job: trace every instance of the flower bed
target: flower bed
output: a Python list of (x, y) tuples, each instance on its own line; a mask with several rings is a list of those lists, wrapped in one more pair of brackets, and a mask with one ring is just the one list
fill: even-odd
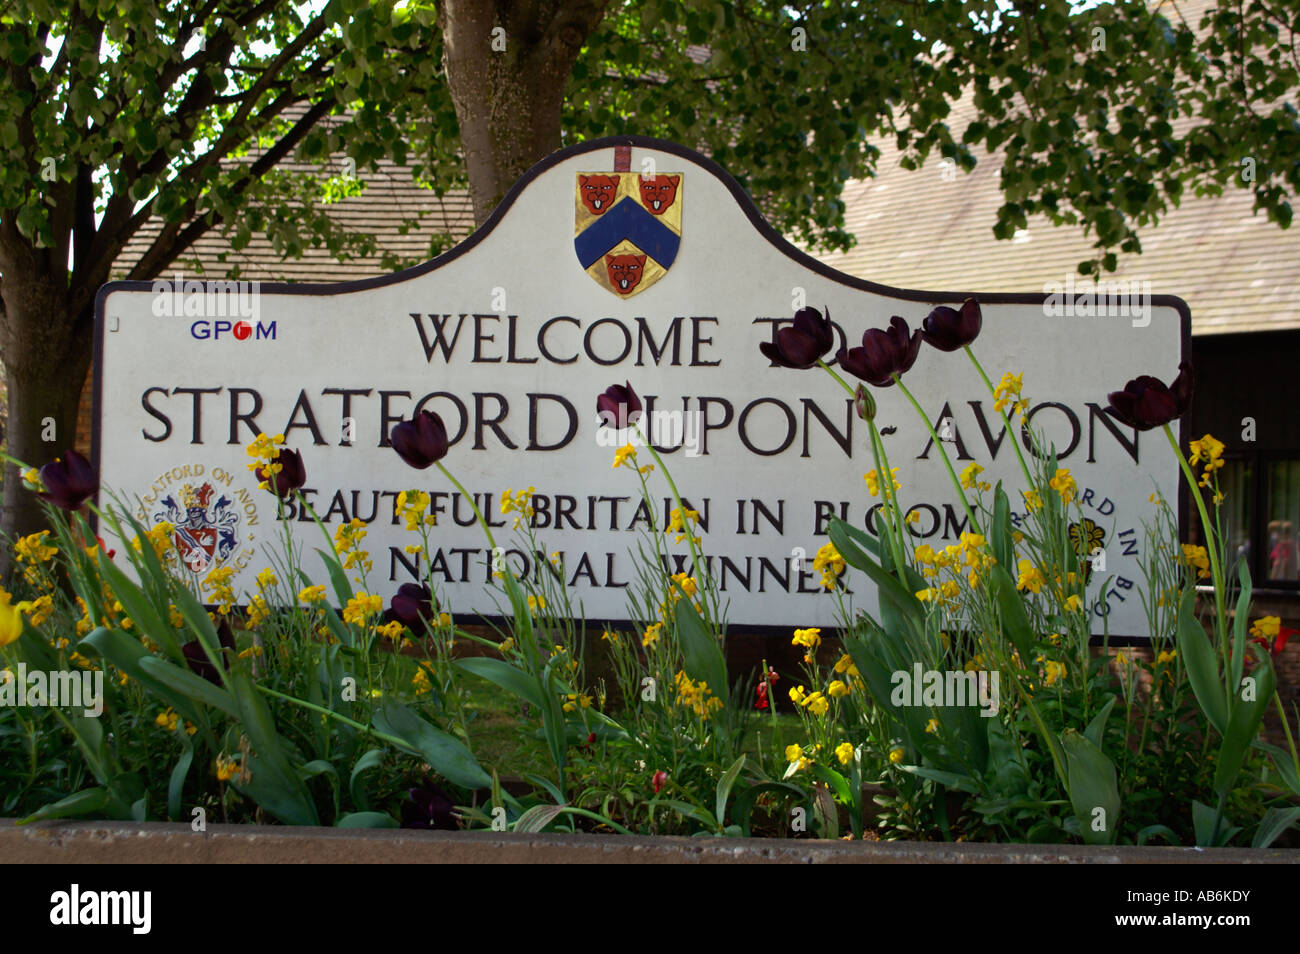
[[(914, 333), (900, 317), (825, 363), (834, 339), (828, 316), (806, 308), (762, 350), (786, 369), (822, 369), (848, 393), (869, 429), (875, 467), (865, 475), (866, 492), (881, 501), (878, 535), (834, 519), (813, 567), (840, 606), (842, 651), (823, 659), (819, 627), (791, 633), (804, 658), (800, 671), (727, 672), (725, 604), (706, 570), (707, 540), (659, 454), (640, 435), (641, 402), (630, 382), (597, 396), (602, 419), (632, 436), (613, 462), (640, 491), (647, 520), (627, 611), (636, 627), (588, 633), (561, 572), (518, 576), (502, 561), (490, 589), (503, 621), (491, 636), (457, 624), (429, 580), (404, 584), (386, 606), (371, 592), (365, 523), (356, 520), (322, 532), (325, 578), (312, 580), (287, 529), (250, 594), (233, 592), (229, 568), (197, 576), (178, 558), (171, 524), (142, 525), (120, 504), (97, 509), (99, 532), (124, 543), (113, 553), (78, 512), (97, 489), (96, 474), (75, 451), (25, 478), (47, 501), (52, 529), (13, 542), (18, 574), (0, 597), (0, 642), (10, 672), (0, 713), (4, 811), (30, 821), (75, 817), (208, 823), (274, 821), (290, 825), (773, 837), (1225, 846), (1285, 844), (1300, 814), (1300, 758), (1276, 692), (1272, 660), (1290, 635), (1274, 616), (1252, 619), (1249, 575), (1229, 576), (1218, 522), (1223, 444), (1205, 434), (1184, 457), (1168, 425), (1186, 411), (1194, 382), (1186, 365), (1170, 386), (1144, 375), (1109, 395), (1111, 415), (1136, 430), (1164, 429), (1208, 534), (1205, 547), (1180, 543), (1170, 506), (1154, 494), (1145, 530), (1142, 597), (1152, 638), (1150, 660), (1091, 653), (1089, 593), (1098, 528), (1083, 514), (1072, 475), (1024, 421), (1023, 377), (1006, 372), (995, 386), (971, 349), (982, 324), (978, 303), (934, 309)], [(1031, 456), (1013, 441), (1023, 488), (989, 485), (976, 462), (959, 473), (903, 380), (924, 342), (973, 361), (1009, 434), (1024, 428)], [(940, 549), (915, 540), (875, 417), (874, 389), (899, 387), (925, 423), (967, 517), (959, 541)], [(316, 520), (301, 490), (311, 463), (277, 436), (260, 435), (248, 449), (263, 489)], [(415, 470), (435, 468), (465, 501), (474, 501), (447, 468), (448, 434), (438, 415), (424, 412), (392, 429), (391, 446)], [(489, 685), (506, 700), (519, 738), (536, 739), (533, 764), (519, 770), (485, 744), (479, 694)], [(427, 491), (409, 490), (395, 500), (415, 554), (428, 555), (436, 529)], [(522, 551), (540, 552), (529, 487), (502, 499)], [(1262, 717), (1275, 704), (1286, 730), (1286, 749), (1259, 738)], [(879, 614), (868, 615), (846, 598), (847, 578), (879, 595)], [(1207, 623), (1195, 615), (1195, 586), (1207, 579), (1215, 590)], [(675, 504), (661, 520), (653, 502), (661, 481)], [(492, 552), (504, 552), (478, 510), (474, 511)], [(778, 715), (776, 701), (790, 700), (795, 715)]]

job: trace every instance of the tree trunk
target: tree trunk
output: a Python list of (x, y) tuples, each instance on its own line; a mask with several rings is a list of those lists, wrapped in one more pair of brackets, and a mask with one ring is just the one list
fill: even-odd
[[(42, 287), (44, 283), (4, 282), (5, 325), (10, 331), (2, 339), (8, 396), (7, 454), (33, 467), (41, 467), (74, 447), (80, 395), (92, 357), (91, 315), (71, 316), (60, 314), (64, 296), (61, 290)], [(0, 532), (14, 538), (46, 528), (38, 496), (26, 489), (18, 466), (6, 461), (0, 498)], [(7, 546), (0, 546), (0, 579), (8, 572), (11, 555)], [(11, 333), (13, 329), (24, 329), (24, 334)]]
[(538, 0), (516, 3), (499, 3), (494, 0), (448, 0), (438, 7), (448, 85), (459, 123), (476, 222), (481, 225), (519, 177), (533, 164), (560, 147), (561, 116), (565, 84), (584, 42), (603, 17), (609, 0)]

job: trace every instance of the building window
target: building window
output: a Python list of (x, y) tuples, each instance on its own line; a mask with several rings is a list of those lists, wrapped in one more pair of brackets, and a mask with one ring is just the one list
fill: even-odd
[(1300, 581), (1300, 553), (1298, 549), (1297, 532), (1300, 527), (1300, 461), (1294, 460), (1269, 461), (1265, 468), (1267, 472), (1264, 515), (1267, 548), (1265, 573), (1261, 578), (1271, 583), (1283, 581), (1294, 584)]
[[(1225, 569), (1230, 582), (1235, 580), (1237, 562), (1245, 561), (1256, 587), (1300, 589), (1300, 458), (1262, 454), (1227, 459), (1219, 475), (1220, 489), (1224, 495), (1220, 515), (1228, 565)], [(1200, 538), (1199, 528), (1194, 534)]]

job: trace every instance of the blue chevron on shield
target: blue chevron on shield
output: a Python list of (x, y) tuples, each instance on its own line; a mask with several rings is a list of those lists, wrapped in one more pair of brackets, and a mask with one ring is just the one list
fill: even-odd
[(600, 285), (621, 298), (628, 298), (650, 287), (666, 275), (676, 257), (681, 242), (683, 190), (683, 174), (661, 172), (651, 175), (617, 171), (606, 173), (578, 173), (576, 177), (574, 247), (581, 267)]

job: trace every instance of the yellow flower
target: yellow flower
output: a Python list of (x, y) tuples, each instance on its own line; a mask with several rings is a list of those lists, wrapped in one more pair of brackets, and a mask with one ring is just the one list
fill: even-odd
[(797, 744), (791, 744), (786, 747), (785, 752), (785, 757), (787, 762), (792, 763), (800, 761), (804, 755), (802, 747)]
[(662, 622), (656, 622), (648, 627), (645, 631), (642, 638), (642, 647), (649, 647), (657, 644), (663, 626)]
[(416, 668), (417, 669), (412, 679), (412, 683), (415, 688), (416, 695), (421, 695), (430, 692), (432, 688), (429, 679), (426, 669), (422, 666)]
[(615, 644), (619, 641), (617, 632), (606, 629), (602, 633), (602, 640)]
[(797, 687), (789, 690), (789, 697), (794, 704), (798, 705), (803, 705), (806, 698), (806, 689), (802, 684)]
[(562, 707), (564, 712), (571, 712), (578, 708), (587, 708), (591, 706), (592, 702), (592, 697), (585, 694), (571, 693), (566, 695), (566, 701)]
[(48, 620), (53, 613), (54, 608), (51, 596), (47, 594), (38, 597), (32, 602), (29, 612), (29, 622), (34, 627), (38, 627)]
[(215, 770), (218, 780), (223, 781), (229, 781), (240, 773), (240, 767), (238, 763), (222, 754), (217, 756), (215, 763)]
[(1031, 561), (1027, 559), (1020, 559), (1018, 563), (1019, 576), (1017, 582), (1017, 590), (1028, 590), (1036, 594), (1040, 593), (1046, 581), (1042, 572), (1038, 568), (1034, 567)]
[(1045, 662), (1044, 667), (1044, 685), (1049, 687), (1061, 680), (1065, 672), (1065, 664), (1055, 661), (1050, 660)]
[(1251, 636), (1258, 637), (1271, 641), (1279, 635), (1281, 621), (1279, 616), (1264, 616), (1252, 623), (1249, 631)]
[(395, 640), (400, 637), (404, 629), (404, 625), (399, 620), (393, 620), (385, 624), (376, 627), (376, 634), (384, 639)]
[(974, 489), (977, 484), (977, 478), (979, 474), (983, 472), (984, 468), (977, 463), (973, 462), (962, 471), (960, 478), (961, 486), (967, 489)]
[(841, 764), (846, 765), (853, 759), (854, 747), (849, 742), (841, 742), (834, 750), (834, 754)]
[(843, 654), (838, 661), (834, 664), (833, 671), (838, 674), (842, 674), (846, 673), (851, 677), (859, 677), (860, 673), (848, 654)]
[(321, 602), (325, 599), (325, 586), (321, 584), (306, 587), (298, 593), (298, 599), (304, 603), (310, 604)]
[(179, 719), (178, 715), (173, 711), (172, 707), (168, 707), (157, 715), (155, 722), (156, 725), (168, 731), (175, 731), (177, 727)]
[(931, 718), (927, 723), (925, 730), (927, 734), (937, 734), (939, 730), (939, 724), (937, 719)]
[(1077, 491), (1077, 484), (1067, 468), (1059, 468), (1049, 482), (1049, 486), (1059, 494), (1063, 502), (1068, 504), (1075, 498)]
[[(698, 523), (699, 512), (689, 509), (673, 508), (670, 512), (669, 522), (665, 530), (665, 534), (676, 534), (675, 542), (680, 544), (689, 532), (691, 523)], [(696, 537), (693, 542), (698, 543), (700, 538)]]
[(809, 628), (794, 631), (794, 636), (792, 640), (792, 645), (797, 645), (805, 647), (809, 651), (816, 650), (821, 643), (820, 628)]
[[(867, 485), (869, 496), (876, 497), (880, 495), (880, 485), (879, 476), (876, 470), (872, 469), (864, 475), (864, 479)], [(897, 480), (898, 468), (891, 468), (891, 477), (892, 489), (896, 492), (901, 486)]]
[(369, 618), (379, 614), (382, 610), (382, 598), (377, 595), (370, 595), (364, 592), (359, 592), (350, 599), (342, 614), (346, 623), (364, 626)]
[(276, 586), (278, 581), (272, 569), (266, 568), (257, 574), (256, 581), (259, 589), (264, 590)]
[(842, 697), (849, 694), (850, 690), (849, 686), (841, 680), (833, 680), (829, 685), (827, 689), (827, 694), (835, 698)]
[(197, 732), (197, 726), (187, 720), (184, 724), (184, 730), (188, 736), (194, 736)]
[(38, 470), (34, 468), (30, 468), (22, 473), (22, 478), (27, 485), (27, 489), (33, 491), (40, 491), (44, 489), (43, 485), (40, 479)]
[(1023, 414), (1028, 402), (1022, 400), (1017, 401), (1021, 396), (1023, 373), (1019, 375), (1013, 375), (1009, 372), (1005, 372), (994, 390), (995, 410), (1000, 413), (1010, 406)]
[(897, 764), (902, 762), (905, 755), (904, 749), (900, 747), (893, 747), (889, 752), (888, 757), (891, 764)]
[(807, 696), (801, 704), (810, 710), (814, 715), (819, 716), (825, 715), (829, 708), (829, 703), (824, 694), (820, 691), (815, 691)]
[(528, 595), (527, 599), (527, 603), (530, 614), (534, 614), (538, 612), (546, 609), (546, 603), (545, 598), (540, 596)]
[(253, 645), (238, 653), (239, 658), (244, 659), (262, 655), (263, 651), (262, 647), (257, 645)]
[(828, 590), (834, 589), (839, 576), (846, 569), (846, 564), (843, 558), (839, 553), (833, 543), (828, 543), (820, 547), (814, 559), (813, 571), (821, 574), (820, 586)]
[(1042, 508), (1042, 502), (1038, 490), (1032, 488), (1022, 492), (1028, 510), (1032, 512)]
[(51, 531), (45, 530), (21, 538), (15, 543), (13, 551), (18, 562), (27, 562), (33, 564), (39, 564), (47, 562), (58, 554), (58, 548), (45, 542)]
[(1066, 609), (1070, 612), (1079, 612), (1082, 608), (1082, 599), (1077, 595), (1071, 594), (1073, 595), (1068, 596), (1065, 602)]
[(1199, 577), (1210, 577), (1210, 565), (1209, 556), (1205, 547), (1186, 544), (1181, 544), (1182, 554), (1182, 562), (1190, 568), (1195, 568)]
[(675, 574), (670, 578), (674, 583), (678, 584), (688, 597), (693, 597), (696, 595), (698, 588), (696, 579), (689, 576), (684, 572)]
[(262, 594), (257, 594), (250, 599), (247, 614), (247, 619), (249, 627), (255, 627), (263, 623), (271, 617), (271, 611)]
[(613, 466), (613, 468), (628, 465), (629, 461), (635, 462), (636, 458), (636, 449), (630, 442), (622, 447), (616, 450)]
[(406, 531), (417, 531), (422, 525), (431, 527), (436, 525), (436, 516), (429, 511), (431, 498), (428, 493), (412, 489), (400, 492), (394, 502), (394, 515), (404, 520)]
[(32, 606), (31, 602), (23, 601), (11, 606), (11, 595), (0, 586), (0, 646), (6, 646), (14, 642), (20, 637), (23, 630), (23, 622), (20, 614), (31, 610)]
[(1172, 662), (1176, 659), (1177, 651), (1175, 650), (1162, 650), (1158, 655), (1156, 660), (1158, 664), (1167, 664)]

